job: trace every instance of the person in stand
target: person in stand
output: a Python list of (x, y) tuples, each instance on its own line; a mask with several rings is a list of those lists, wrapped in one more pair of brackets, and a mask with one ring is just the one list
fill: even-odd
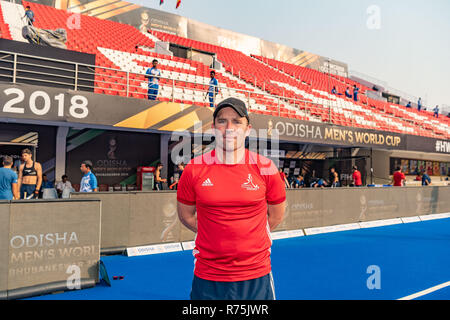
[(352, 98), (352, 95), (351, 95), (349, 87), (347, 87), (345, 91), (345, 94), (346, 98)]
[(34, 16), (34, 12), (31, 10), (30, 6), (26, 6), (25, 13), (24, 17), (22, 18), (26, 18), (27, 24), (31, 26), (33, 26), (33, 24), (35, 20)]
[(409, 101), (406, 106), (406, 108), (411, 108), (411, 102)]
[(215, 100), (219, 92), (218, 85), (218, 81), (215, 77), (215, 72), (213, 69), (210, 73), (211, 81), (210, 79), (208, 91), (207, 95), (209, 96), (210, 107), (213, 108), (214, 108), (215, 102)]
[(16, 200), (20, 198), (19, 190), (18, 185), (18, 177), (16, 173), (12, 169), (13, 162), (13, 158), (9, 156), (3, 156), (3, 167), (0, 168), (0, 200)]
[(354, 85), (353, 92), (353, 99), (356, 103), (358, 101), (358, 97), (359, 89), (356, 85)]
[(159, 60), (155, 59), (152, 62), (152, 68), (147, 69), (145, 77), (148, 79), (148, 100), (156, 100), (157, 96), (158, 96), (159, 86), (159, 78), (161, 77), (161, 73), (159, 69), (158, 68), (158, 61)]
[(20, 165), (19, 170), (18, 180), (18, 184), (20, 192), (20, 199), (28, 199), (37, 198), (42, 184), (42, 167), (40, 163), (33, 161), (31, 149), (23, 149), (21, 155), (24, 163)]
[(433, 110), (434, 112), (433, 117), (434, 117), (438, 118), (439, 116), (439, 107), (437, 104)]
[(422, 105), (422, 100), (420, 96), (417, 103), (418, 107), (418, 111), (421, 111)]

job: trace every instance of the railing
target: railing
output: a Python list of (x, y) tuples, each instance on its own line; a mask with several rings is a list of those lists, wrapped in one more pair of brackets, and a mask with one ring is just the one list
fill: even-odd
[[(13, 83), (28, 82), (33, 81), (47, 83), (51, 86), (62, 86), (73, 90), (88, 91), (118, 95), (124, 97), (136, 97), (147, 98), (148, 83), (144, 73), (138, 73), (94, 65), (76, 63), (68, 61), (15, 53), (6, 51), (0, 51), (0, 79), (6, 79)], [(374, 126), (364, 125), (359, 121), (370, 116), (362, 112), (349, 109), (345, 109), (341, 106), (331, 106), (333, 100), (323, 98), (324, 103), (317, 103), (310, 100), (274, 95), (249, 89), (244, 90), (218, 85), (219, 95), (214, 97), (214, 105), (222, 98), (230, 96), (239, 98), (247, 102), (249, 112), (269, 112), (273, 115), (284, 116), (290, 118), (298, 116), (303, 120), (332, 123), (334, 124), (403, 133), (422, 135), (431, 132), (415, 125), (413, 120), (402, 119), (385, 114), (377, 113), (385, 123), (385, 127), (381, 128)], [(216, 86), (209, 85), (208, 79), (198, 82), (175, 78), (159, 77), (159, 83), (158, 100), (205, 105), (209, 105), (208, 92)], [(37, 59), (59, 64), (63, 66), (41, 65), (21, 60), (27, 60)], [(397, 125), (401, 123), (414, 128), (414, 132), (399, 129)], [(361, 102), (369, 107), (369, 100), (365, 95)], [(30, 70), (30, 67), (40, 68), (46, 71)], [(346, 113), (353, 116), (342, 121)], [(52, 80), (44, 79), (40, 76), (47, 76)], [(334, 112), (340, 109), (344, 112)], [(257, 100), (263, 102), (258, 104)], [(185, 99), (187, 95), (190, 99)]]

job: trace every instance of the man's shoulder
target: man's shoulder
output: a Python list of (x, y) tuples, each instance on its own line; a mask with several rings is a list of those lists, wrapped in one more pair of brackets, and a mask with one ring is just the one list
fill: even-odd
[(190, 170), (194, 164), (196, 166), (203, 165), (210, 165), (215, 163), (215, 154), (214, 150), (212, 150), (210, 151), (195, 157), (190, 160), (185, 168), (185, 169), (189, 167)]
[(278, 170), (272, 160), (256, 152), (248, 150), (248, 154), (249, 164), (254, 165), (259, 169), (261, 175), (274, 175), (278, 173)]

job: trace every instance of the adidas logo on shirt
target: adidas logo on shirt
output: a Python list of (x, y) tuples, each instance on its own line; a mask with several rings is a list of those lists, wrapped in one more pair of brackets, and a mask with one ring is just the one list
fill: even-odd
[(214, 186), (210, 179), (209, 178), (205, 180), (202, 184), (202, 186), (206, 187), (209, 186)]

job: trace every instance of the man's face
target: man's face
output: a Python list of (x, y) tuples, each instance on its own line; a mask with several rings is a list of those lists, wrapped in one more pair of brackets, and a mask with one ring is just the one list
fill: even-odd
[(211, 80), (212, 79), (215, 77), (215, 73), (210, 73)]
[(83, 171), (81, 172), (85, 174), (86, 173), (89, 171), (88, 167), (85, 167), (87, 166), (83, 163), (82, 165), (81, 163), (80, 170)]
[(67, 177), (63, 177), (62, 180), (63, 184), (64, 183), (67, 181)]
[(152, 63), (154, 68), (157, 68), (158, 64), (158, 63), (159, 62), (155, 61)]
[(23, 161), (25, 161), (25, 162), (31, 159), (31, 155), (27, 153), (23, 153), (22, 156)]
[(245, 147), (245, 139), (250, 133), (251, 126), (246, 118), (247, 117), (241, 117), (232, 107), (225, 107), (219, 111), (212, 126), (215, 131), (215, 137), (217, 146), (226, 152), (232, 152)]

